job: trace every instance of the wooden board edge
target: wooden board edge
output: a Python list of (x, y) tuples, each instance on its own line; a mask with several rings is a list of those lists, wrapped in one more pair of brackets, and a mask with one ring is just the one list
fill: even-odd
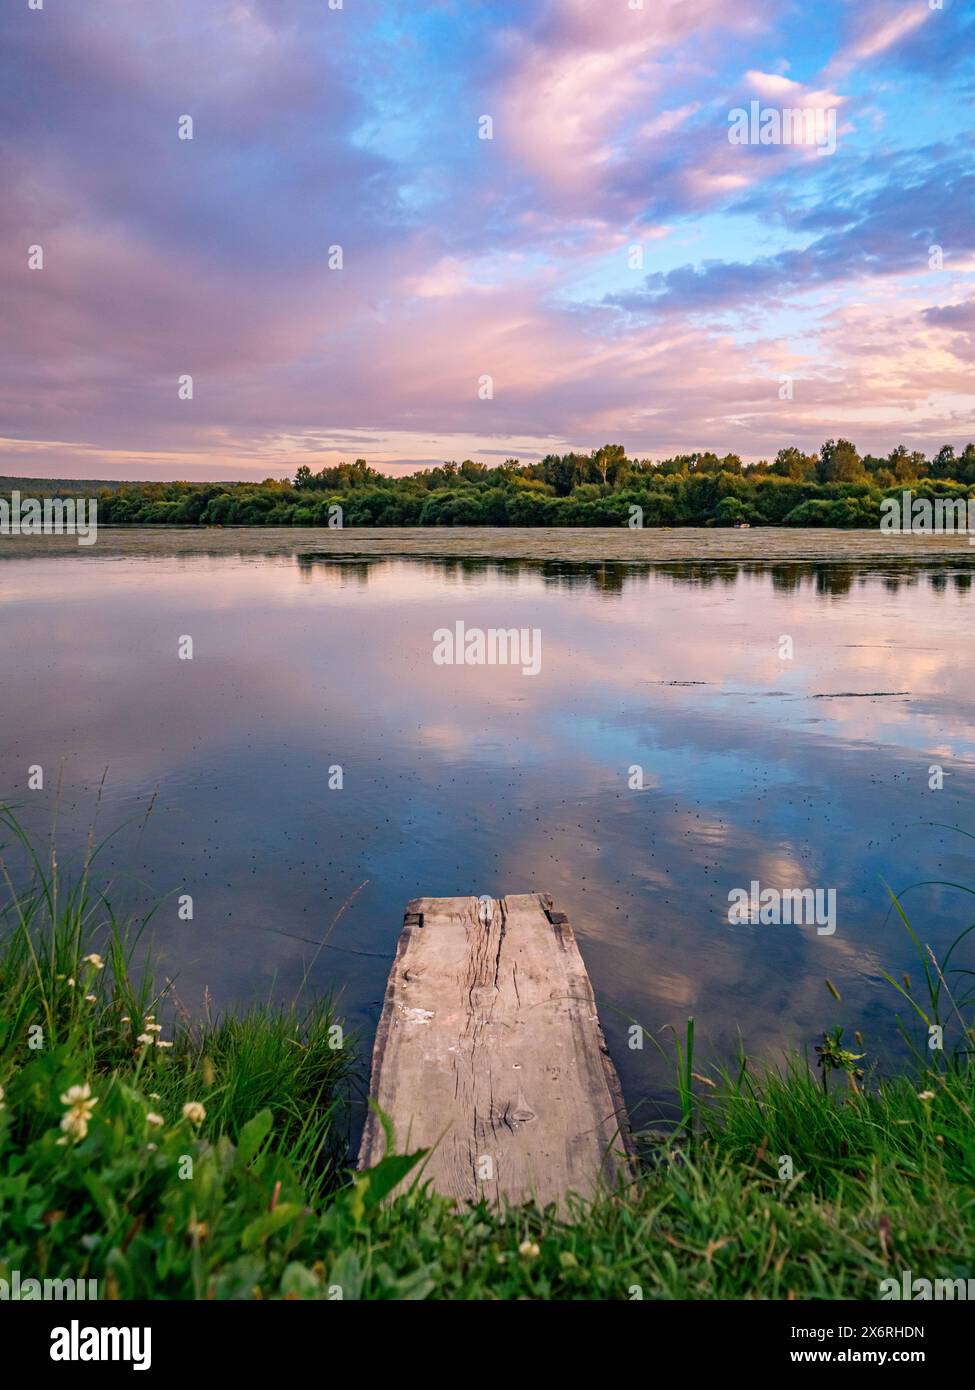
[(595, 999), (591, 978), (568, 915), (557, 911), (552, 896), (540, 892), (537, 896), (543, 911), (551, 922), (554, 916), (557, 920), (552, 924), (570, 940), (580, 960), (592, 996), (596, 1037), (602, 1059), (603, 1073), (613, 1106), (618, 1129), (618, 1137), (623, 1149), (625, 1157), (621, 1159), (617, 1156), (614, 1160), (615, 1166), (621, 1176), (628, 1182), (636, 1181), (637, 1173), (637, 1152), (618, 1074), (609, 1051)]
[[(630, 1183), (637, 1177), (637, 1153), (618, 1075), (607, 1045), (586, 964), (567, 915), (556, 910), (551, 896), (543, 893), (532, 894), (537, 900), (542, 912), (578, 957), (592, 1001), (596, 1039), (599, 1046), (603, 1073), (617, 1126), (617, 1139), (624, 1155), (614, 1151), (612, 1159), (615, 1174)], [(377, 1098), (388, 1039), (399, 994), (399, 966), (410, 945), (414, 932), (423, 929), (423, 907), (426, 899), (412, 899), (406, 907), (393, 961), (389, 970), (382, 1009), (372, 1053), (369, 1088), (369, 1098)], [(361, 1171), (379, 1162), (385, 1151), (385, 1136), (376, 1111), (369, 1106), (360, 1143), (356, 1167)], [(495, 900), (502, 905), (503, 898)]]
[[(414, 899), (407, 903), (393, 961), (388, 973), (383, 1003), (372, 1052), (368, 1095), (370, 1100), (377, 1098), (387, 1042), (392, 1024), (398, 993), (399, 966), (409, 947), (414, 932), (422, 929), (422, 899)], [(384, 1155), (385, 1137), (376, 1110), (369, 1104), (362, 1135), (356, 1166), (359, 1171), (375, 1165)]]

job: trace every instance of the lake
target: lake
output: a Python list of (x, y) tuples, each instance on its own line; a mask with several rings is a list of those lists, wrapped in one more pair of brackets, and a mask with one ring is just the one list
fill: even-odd
[[(295, 994), (311, 961), (306, 991), (337, 991), (342, 1012), (370, 1046), (404, 906), (411, 897), (548, 891), (575, 926), (612, 1053), (638, 1123), (666, 1114), (672, 1072), (651, 1046), (627, 1046), (633, 1020), (660, 1036), (696, 1016), (699, 1060), (731, 1060), (741, 1037), (750, 1054), (772, 1061), (836, 1023), (863, 1030), (869, 1060), (887, 1058), (895, 1044), (898, 997), (880, 972), (918, 971), (910, 944), (885, 892), (933, 879), (973, 885), (971, 841), (934, 823), (975, 831), (971, 566), (961, 557), (930, 566), (732, 563), (633, 565), (284, 554), (220, 553), (5, 558), (0, 565), (0, 791), (39, 835), (56, 826), (61, 862), (77, 864), (104, 776), (98, 830), (116, 832), (99, 858), (113, 904), (125, 913), (158, 901), (152, 940), (186, 1007), (198, 1011), (206, 988), (216, 1008)], [(751, 885), (835, 891), (835, 929), (729, 921), (729, 894)], [(436, 631), (537, 631), (541, 658), (537, 675), (515, 666), (435, 663)], [(913, 923), (938, 950), (972, 919), (963, 893), (932, 885), (912, 888), (905, 898)], [(193, 920), (179, 920), (177, 895), (192, 894)], [(28, 790), (28, 767), (44, 768), (44, 789)]]

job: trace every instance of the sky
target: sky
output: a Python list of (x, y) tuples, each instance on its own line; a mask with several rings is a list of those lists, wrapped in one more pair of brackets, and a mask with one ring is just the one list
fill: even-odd
[[(631, 456), (659, 458), (705, 448), (753, 460), (845, 435), (866, 452), (962, 446), (975, 436), (975, 5), (954, 0), (428, 0), (100, 0), (8, 0), (0, 24), (0, 474), (71, 478), (262, 479), (360, 457), (392, 474), (467, 456), (489, 464), (621, 442)], [(810, 112), (806, 135), (792, 142), (732, 142), (739, 110), (767, 132), (783, 108)]]

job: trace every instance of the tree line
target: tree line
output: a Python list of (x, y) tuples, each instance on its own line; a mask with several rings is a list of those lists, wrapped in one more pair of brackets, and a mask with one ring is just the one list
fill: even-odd
[(948, 445), (931, 458), (898, 445), (887, 457), (861, 455), (850, 440), (825, 441), (817, 455), (783, 447), (774, 460), (745, 465), (735, 454), (694, 453), (661, 460), (630, 459), (621, 445), (607, 445), (587, 453), (552, 454), (533, 464), (511, 459), (493, 467), (467, 459), (393, 478), (358, 460), (313, 472), (306, 464), (299, 467), (293, 480), (266, 479), (259, 483), (132, 483), (99, 495), (99, 524), (322, 526), (618, 526), (631, 524), (636, 506), (643, 526), (732, 526), (739, 524), (783, 526), (878, 527), (883, 497), (907, 490), (930, 498), (975, 496), (975, 444), (969, 443), (959, 455)]

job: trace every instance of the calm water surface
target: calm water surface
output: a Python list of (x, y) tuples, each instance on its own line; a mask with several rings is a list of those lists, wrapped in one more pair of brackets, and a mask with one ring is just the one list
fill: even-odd
[[(974, 884), (969, 841), (929, 823), (975, 828), (975, 755), (970, 570), (902, 573), (831, 567), (574, 567), (200, 555), (147, 559), (11, 559), (0, 564), (0, 794), (20, 804), (31, 826), (47, 834), (57, 807), (61, 859), (78, 857), (106, 768), (100, 829), (122, 827), (101, 858), (114, 903), (125, 911), (166, 896), (154, 919), (154, 940), (185, 1004), (196, 1009), (207, 987), (217, 1007), (294, 994), (320, 940), (353, 894), (310, 974), (309, 989), (340, 991), (342, 1012), (371, 1039), (404, 904), (413, 896), (549, 891), (575, 924), (628, 1100), (651, 1120), (670, 1074), (653, 1051), (627, 1048), (630, 1019), (657, 1031), (695, 1014), (702, 1053), (727, 1059), (740, 1032), (750, 1052), (771, 1059), (838, 1022), (863, 1029), (871, 1056), (885, 1056), (896, 1036), (896, 996), (879, 972), (916, 968), (905, 933), (889, 913), (885, 890), (936, 878)], [(728, 892), (755, 879), (768, 886), (836, 888), (838, 928), (829, 938), (809, 927), (728, 925)], [(517, 667), (435, 666), (432, 633), (461, 619), (469, 627), (540, 628), (542, 673), (526, 678)], [(913, 918), (937, 949), (970, 921), (963, 895), (927, 885), (907, 894)], [(45, 766), (46, 790), (26, 791), (28, 764)], [(177, 920), (176, 893), (193, 894), (194, 921)], [(328, 790), (329, 766), (343, 766), (344, 789)], [(929, 767), (944, 766), (944, 790), (929, 790)], [(181, 636), (193, 636), (194, 660), (176, 658)], [(632, 764), (644, 768), (644, 790), (627, 786)], [(779, 659), (781, 637), (792, 638), (794, 659)], [(823, 986), (828, 975), (844, 996), (838, 1005)]]

